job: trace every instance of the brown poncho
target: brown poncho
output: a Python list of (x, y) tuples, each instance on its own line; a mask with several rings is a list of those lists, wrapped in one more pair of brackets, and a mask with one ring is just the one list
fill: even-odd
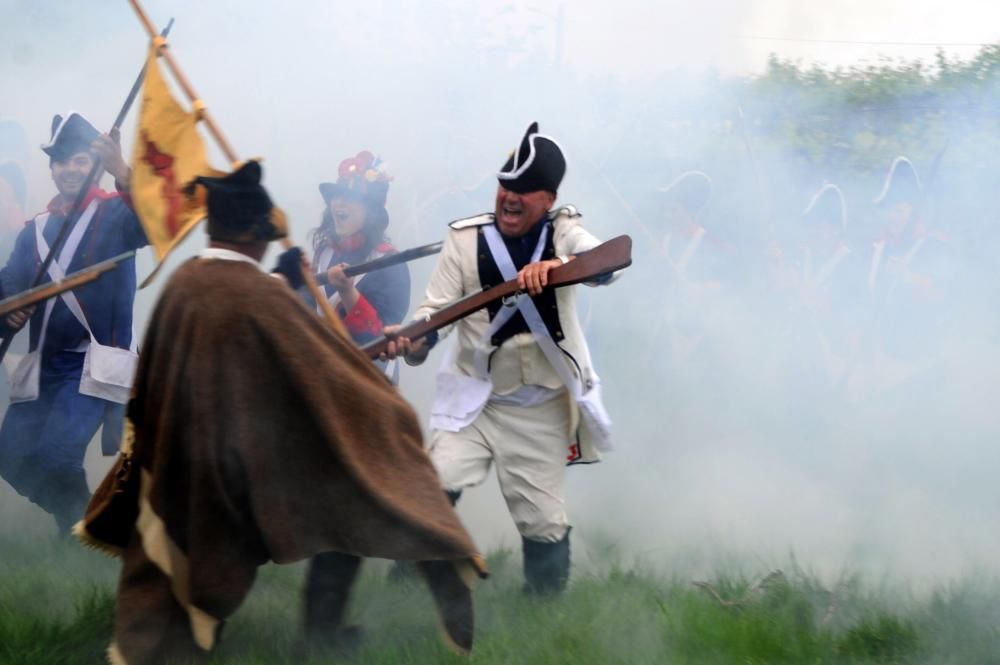
[(482, 559), (439, 486), (436, 473), (424, 451), (419, 424), (411, 407), (352, 343), (333, 333), (286, 285), (244, 262), (194, 258), (175, 272), (155, 309), (144, 342), (129, 414), (135, 437), (130, 456), (124, 453), (95, 494), (78, 534), (91, 544), (119, 551), (126, 547), (135, 527), (146, 555), (170, 577), (174, 595), (189, 611), (197, 635), (196, 614), (205, 613), (209, 624), (231, 614), (249, 589), (257, 566), (268, 561), (290, 563), (326, 551), (403, 560), (448, 560), (460, 568), (483, 573)]

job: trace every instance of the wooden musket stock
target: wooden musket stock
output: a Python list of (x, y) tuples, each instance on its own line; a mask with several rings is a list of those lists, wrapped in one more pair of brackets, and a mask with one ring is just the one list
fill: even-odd
[[(491, 288), (465, 297), (443, 308), (424, 320), (414, 322), (400, 329), (391, 337), (382, 337), (362, 347), (368, 358), (375, 359), (384, 352), (389, 341), (396, 337), (406, 337), (412, 340), (420, 339), (441, 328), (465, 317), (497, 301), (520, 292), (517, 281), (513, 279)], [(548, 275), (548, 289), (577, 284), (628, 267), (631, 263), (631, 238), (625, 234), (607, 241), (587, 252), (577, 255), (574, 260), (551, 270)]]
[(0, 301), (0, 316), (31, 306), (93, 281), (105, 273), (111, 271), (122, 261), (134, 256), (135, 251), (128, 251), (112, 258), (98, 263), (66, 276), (65, 278), (56, 282), (50, 282), (29, 289)]

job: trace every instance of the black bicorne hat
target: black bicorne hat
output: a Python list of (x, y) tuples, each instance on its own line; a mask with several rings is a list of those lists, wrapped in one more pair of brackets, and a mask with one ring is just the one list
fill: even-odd
[(701, 171), (687, 171), (679, 175), (665, 187), (660, 188), (667, 200), (684, 208), (691, 217), (698, 219), (710, 202), (713, 185), (708, 175)]
[(847, 219), (847, 210), (845, 197), (838, 186), (828, 183), (823, 185), (813, 194), (802, 213), (804, 221), (808, 223), (818, 222), (823, 223), (830, 223), (838, 225), (842, 231), (846, 231)]
[(903, 202), (915, 204), (920, 200), (922, 187), (920, 179), (911, 161), (903, 156), (898, 156), (893, 161), (886, 176), (882, 189), (873, 202), (877, 205), (892, 205)]
[(234, 172), (221, 177), (198, 176), (194, 183), (207, 189), (208, 235), (214, 240), (237, 243), (248, 243), (280, 239), (287, 235), (287, 229), (283, 217), (274, 206), (267, 192), (260, 183), (262, 171), (258, 161), (248, 161)]
[(538, 122), (533, 122), (528, 128), (518, 147), (509, 157), (497, 176), (500, 185), (506, 189), (521, 194), (536, 191), (546, 191), (556, 194), (566, 170), (566, 161), (560, 146), (550, 137), (538, 133)]
[(51, 128), (51, 137), (50, 142), (40, 147), (50, 157), (50, 161), (62, 162), (80, 152), (90, 151), (90, 144), (100, 136), (100, 132), (85, 118), (75, 111), (71, 111), (65, 118), (57, 114), (53, 118)]

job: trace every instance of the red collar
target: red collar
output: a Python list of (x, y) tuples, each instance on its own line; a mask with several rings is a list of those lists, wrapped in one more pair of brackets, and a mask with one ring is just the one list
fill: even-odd
[(363, 232), (359, 231), (345, 238), (331, 240), (331, 246), (336, 255), (340, 255), (355, 252), (361, 249), (366, 242), (366, 238)]
[[(110, 200), (119, 196), (119, 194), (106, 192), (95, 185), (88, 192), (82, 204), (82, 209), (86, 209), (95, 198), (102, 200)], [(69, 214), (73, 202), (65, 203), (61, 196), (57, 196), (51, 200), (47, 207), (48, 212), (54, 214)]]

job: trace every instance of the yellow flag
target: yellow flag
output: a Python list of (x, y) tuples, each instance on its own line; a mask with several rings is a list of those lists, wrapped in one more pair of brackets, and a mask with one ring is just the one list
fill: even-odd
[(208, 165), (204, 145), (198, 132), (196, 114), (183, 109), (172, 96), (160, 68), (155, 46), (148, 56), (132, 164), (131, 195), (135, 211), (142, 223), (149, 241), (160, 262), (206, 215), (204, 195), (190, 196), (185, 192), (187, 185), (198, 175), (218, 176), (222, 174)]

